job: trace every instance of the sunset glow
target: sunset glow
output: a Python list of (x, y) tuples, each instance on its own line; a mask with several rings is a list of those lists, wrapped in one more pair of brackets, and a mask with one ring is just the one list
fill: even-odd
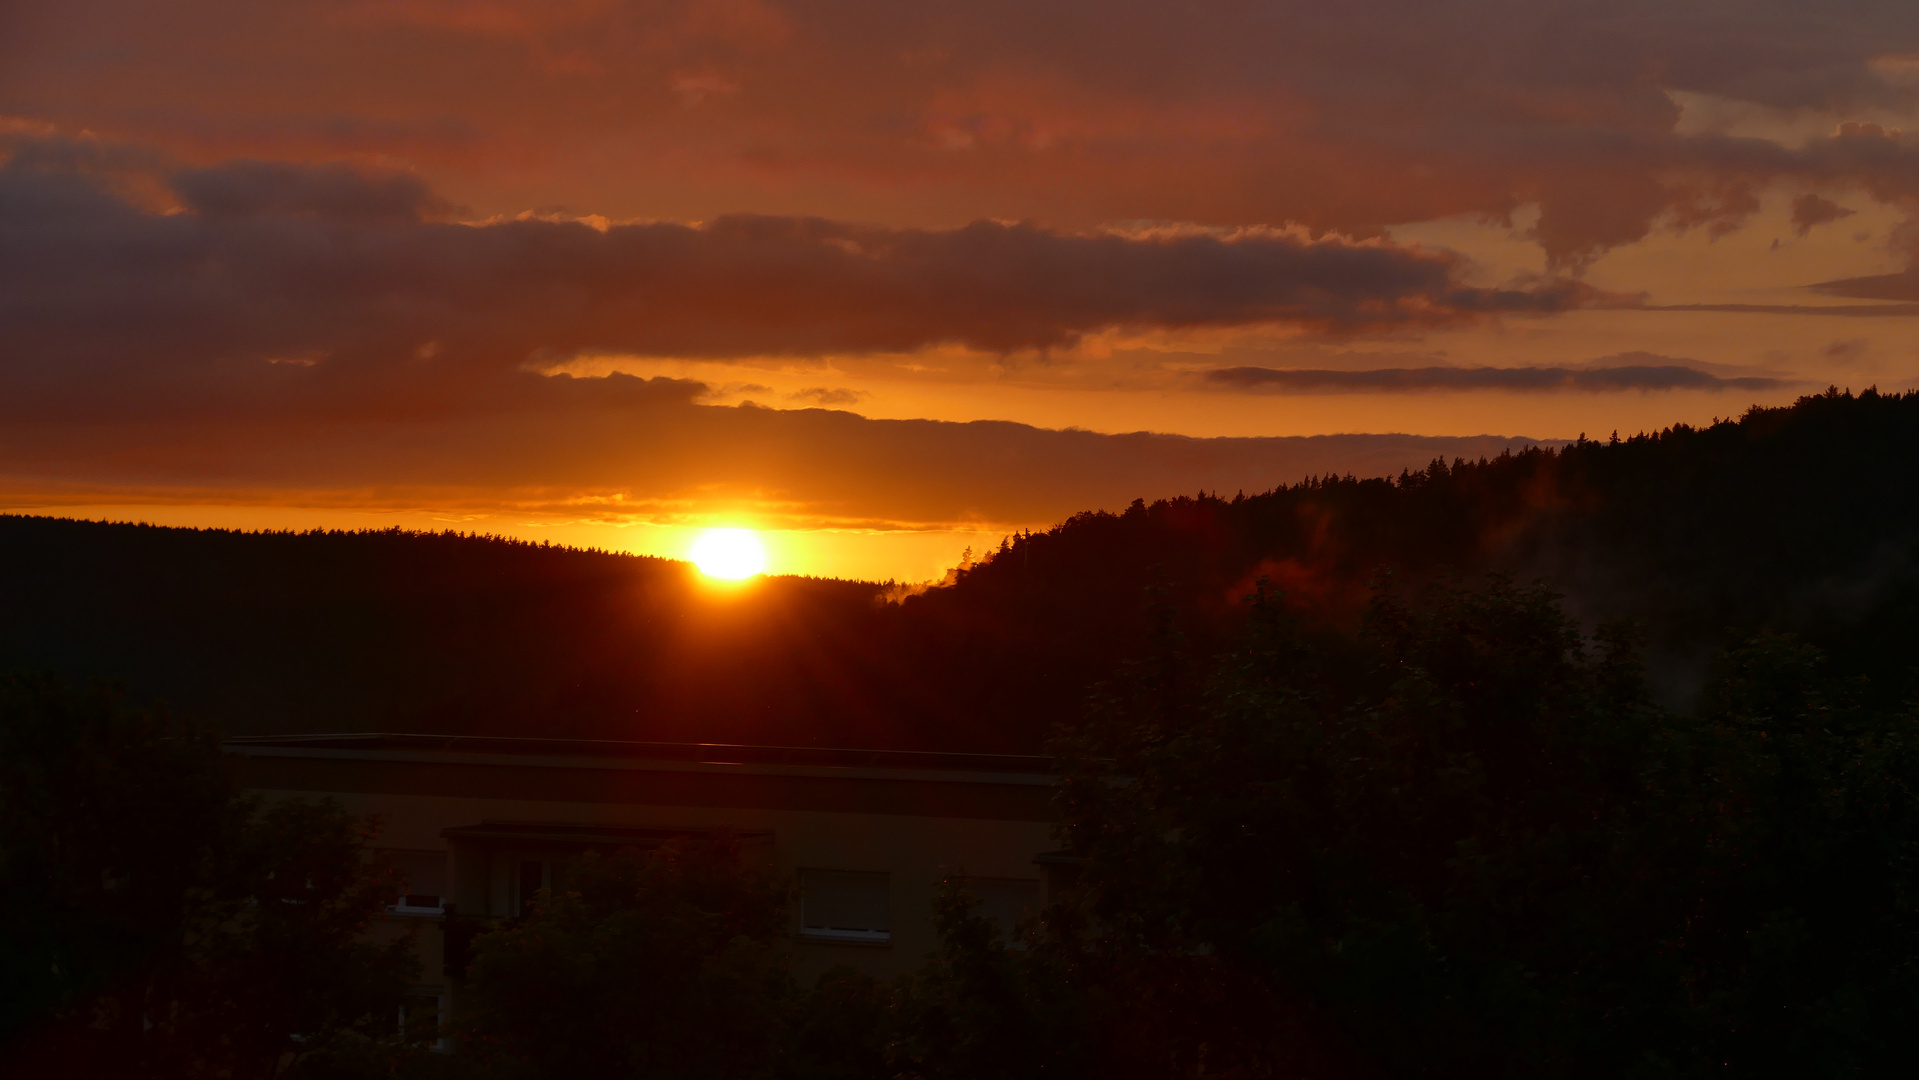
[(726, 580), (743, 580), (762, 573), (766, 565), (766, 555), (758, 535), (754, 530), (739, 528), (710, 529), (699, 536), (690, 548), (689, 557), (702, 572), (710, 577)]
[(471, 531), (677, 558), (695, 522), (752, 519), (773, 572), (927, 581), (1000, 537), (1177, 491), (1261, 492), (1314, 475), (1380, 475), (1529, 444), (1701, 424), (1826, 388), (1919, 387), (1919, 20), (1895, 0), (1870, 0), (1852, 20), (1789, 4), (1751, 24), (1709, 6), (1686, 18), (1547, 1), (1514, 9), (1391, 1), (1328, 13), (1297, 3), (1107, 7), (1077, 0), (1008, 17), (992, 4), (917, 9), (793, 0), (365, 5), (184, 0), (166, 13), (123, 0), (32, 5), (0, 34), (0, 272), (34, 284), (0, 315), (0, 422), (14, 421), (0, 458), (0, 511), (296, 530), (340, 526)]
[(0, 870), (1, 1075), (266, 1075), (312, 1069), (395, 1078), (853, 1077), (1512, 1076), (1775, 1080), (1903, 1072), (1919, 1025), (1919, 698), (1919, 0), (1217, 0), (169, 0), (0, 0)]

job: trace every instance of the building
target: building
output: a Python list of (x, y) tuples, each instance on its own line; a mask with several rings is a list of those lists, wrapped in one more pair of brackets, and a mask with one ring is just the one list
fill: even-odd
[(1051, 875), (1068, 869), (1056, 856), (1048, 759), (1025, 756), (484, 737), (366, 734), (244, 737), (228, 740), (225, 749), (241, 758), (245, 785), (268, 798), (331, 796), (354, 813), (379, 815), (384, 825), (377, 843), (408, 879), (408, 893), (390, 914), (420, 923), (423, 981), (413, 1012), (455, 1009), (466, 944), (477, 931), (515, 915), (584, 852), (655, 846), (672, 837), (725, 829), (740, 838), (745, 858), (796, 883), (799, 899), (790, 917), (797, 976), (806, 983), (834, 964), (848, 964), (883, 978), (919, 966), (936, 945), (930, 906), (942, 880), (963, 875), (991, 915), (1009, 927), (1044, 903)]

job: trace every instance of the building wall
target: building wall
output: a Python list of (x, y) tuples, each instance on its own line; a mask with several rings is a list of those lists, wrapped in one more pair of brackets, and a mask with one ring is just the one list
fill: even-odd
[[(730, 829), (747, 837), (747, 858), (797, 884), (804, 870), (851, 871), (887, 874), (892, 939), (886, 944), (809, 940), (801, 931), (799, 904), (791, 914), (796, 976), (805, 986), (834, 964), (846, 964), (883, 978), (917, 967), (938, 944), (929, 917), (939, 882), (957, 874), (976, 879), (991, 912), (1008, 921), (1039, 900), (1041, 872), (1032, 859), (1053, 846), (1048, 777), (789, 767), (761, 765), (502, 760), (498, 757), (283, 750), (249, 753), (244, 769), (248, 784), (269, 798), (332, 796), (353, 813), (379, 815), (384, 825), (375, 846), (387, 852), (412, 881), (412, 891), (449, 897), (462, 915), (508, 916), (517, 912), (516, 864), (523, 859), (545, 858), (540, 845), (449, 843), (441, 831), (499, 822), (669, 830)], [(395, 920), (416, 919), (421, 927), (423, 991), (446, 998), (451, 990), (438, 962), (443, 945), (438, 918), (399, 914)]]

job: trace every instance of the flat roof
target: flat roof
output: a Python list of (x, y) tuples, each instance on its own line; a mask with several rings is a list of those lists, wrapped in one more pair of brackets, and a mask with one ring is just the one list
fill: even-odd
[(872, 769), (1045, 775), (1054, 772), (1054, 761), (1046, 756), (1026, 755), (726, 744), (369, 732), (321, 734), (235, 736), (224, 740), (223, 745), (237, 752), (291, 750), (410, 753), (679, 762), (710, 765), (775, 765), (838, 769)]
[(440, 836), (447, 839), (470, 841), (524, 841), (546, 846), (590, 846), (657, 847), (671, 840), (694, 836), (727, 833), (743, 841), (766, 840), (773, 834), (765, 830), (741, 831), (707, 827), (630, 827), (568, 823), (486, 821), (479, 824), (442, 828)]

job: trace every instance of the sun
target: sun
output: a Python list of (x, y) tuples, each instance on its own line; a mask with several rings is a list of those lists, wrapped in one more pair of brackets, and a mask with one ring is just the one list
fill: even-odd
[(757, 533), (750, 529), (737, 528), (707, 529), (690, 547), (690, 557), (703, 573), (714, 578), (737, 580), (753, 577), (764, 571), (766, 560), (765, 553)]

